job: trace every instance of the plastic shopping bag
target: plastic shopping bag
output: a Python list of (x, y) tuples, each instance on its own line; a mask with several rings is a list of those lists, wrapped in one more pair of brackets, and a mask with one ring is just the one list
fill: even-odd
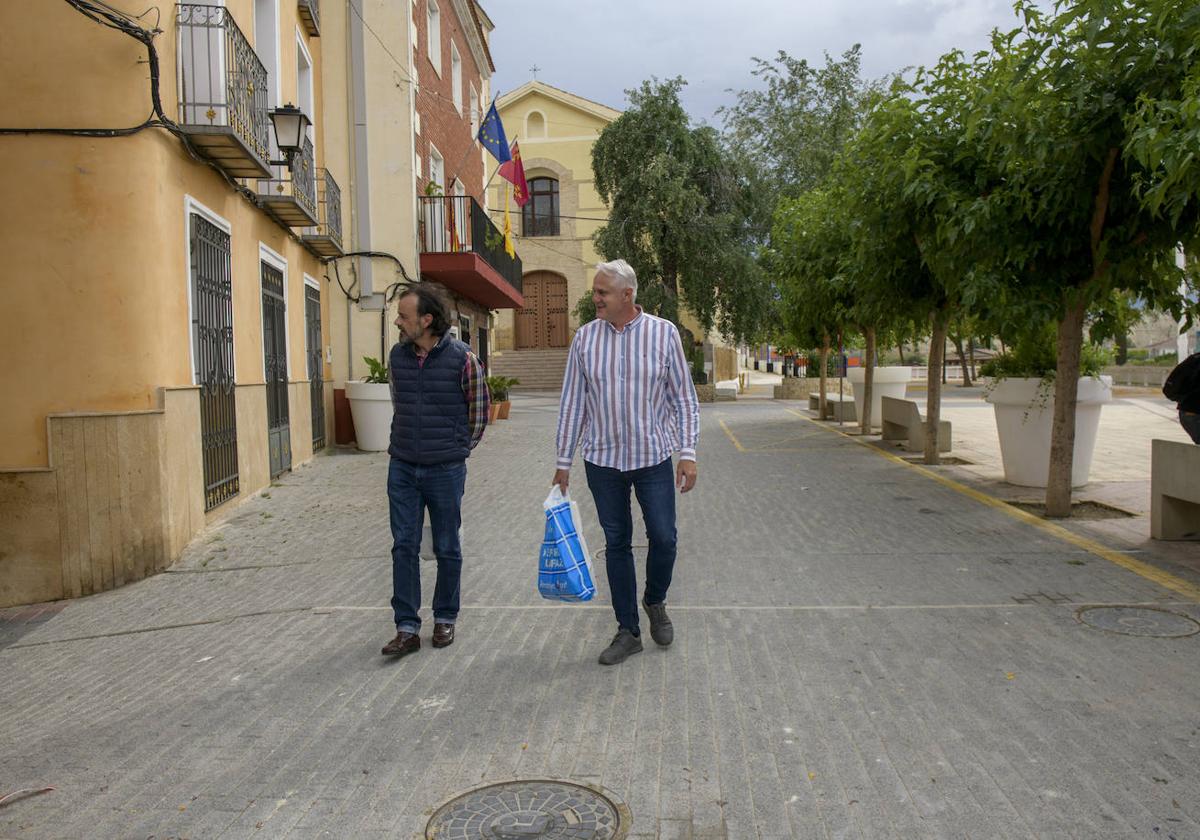
[(555, 484), (544, 503), (544, 510), (546, 522), (545, 535), (539, 558), (538, 587), (540, 593), (545, 599), (573, 602), (589, 601), (596, 593), (590, 555), (579, 527), (580, 519), (577, 504)]

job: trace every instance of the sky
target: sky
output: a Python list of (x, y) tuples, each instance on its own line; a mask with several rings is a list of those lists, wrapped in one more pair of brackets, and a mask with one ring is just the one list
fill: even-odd
[(823, 64), (825, 52), (837, 57), (856, 42), (862, 45), (864, 79), (880, 78), (910, 66), (931, 65), (948, 50), (957, 48), (969, 53), (986, 48), (992, 28), (1011, 29), (1017, 25), (1010, 0), (719, 0), (568, 0), (553, 5), (542, 0), (480, 0), (495, 25), (490, 42), (496, 69), (491, 82), (494, 95), (511, 91), (532, 79), (535, 64), (538, 80), (616, 109), (627, 106), (625, 92), (651, 77), (687, 79), (682, 98), (692, 120), (720, 126), (717, 109), (736, 100), (730, 91), (756, 87), (751, 58), (773, 59), (780, 50), (815, 64)]

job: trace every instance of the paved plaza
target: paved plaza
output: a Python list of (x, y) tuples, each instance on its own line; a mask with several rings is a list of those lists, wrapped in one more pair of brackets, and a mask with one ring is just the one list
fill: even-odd
[[(170, 571), (113, 592), (0, 615), (0, 797), (12, 790), (55, 787), (0, 806), (0, 838), (422, 838), (439, 805), (489, 782), (567, 780), (620, 804), (624, 836), (641, 840), (778, 840), (782, 838), (1200, 838), (1200, 634), (1200, 558), (1200, 543), (1153, 543), (1148, 537), (1150, 437), (1186, 440), (1164, 401), (1149, 392), (1122, 396), (1105, 410), (1091, 485), (1078, 494), (1134, 515), (1048, 524), (993, 500), (1037, 500), (1037, 492), (1003, 486), (990, 411), (975, 393), (951, 388), (946, 403), (959, 464), (921, 469), (834, 424), (817, 422), (801, 403), (748, 398), (703, 406), (698, 488), (679, 501), (680, 554), (669, 602), (677, 640), (606, 669), (595, 660), (616, 629), (603, 580), (602, 541), (579, 461), (572, 477), (602, 586), (592, 604), (554, 605), (536, 595), (536, 557), (543, 530), (541, 504), (554, 471), (555, 395), (515, 395), (511, 418), (491, 428), (470, 462), (465, 505), (463, 607), (455, 645), (432, 650), (427, 610), (422, 651), (395, 662), (378, 654), (392, 634), (385, 455), (331, 452), (296, 470), (201, 534)], [(425, 603), (432, 589), (433, 563), (425, 563)]]

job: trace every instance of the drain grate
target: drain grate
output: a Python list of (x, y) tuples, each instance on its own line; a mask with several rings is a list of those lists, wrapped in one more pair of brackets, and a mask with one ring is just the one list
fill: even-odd
[(1149, 607), (1097, 606), (1082, 608), (1076, 612), (1076, 618), (1090, 627), (1119, 634), (1143, 637), (1176, 638), (1200, 634), (1200, 623), (1186, 615), (1159, 608)]
[(527, 780), (487, 785), (465, 793), (442, 805), (434, 814), (426, 828), (426, 840), (609, 840), (622, 840), (626, 835), (630, 821), (628, 809), (613, 798), (592, 788), (568, 782), (545, 780)]

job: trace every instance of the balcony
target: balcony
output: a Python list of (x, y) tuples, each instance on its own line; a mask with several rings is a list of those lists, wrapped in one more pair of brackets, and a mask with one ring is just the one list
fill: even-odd
[(259, 206), (290, 227), (311, 227), (319, 224), (318, 220), (314, 150), (311, 140), (306, 137), (301, 152), (295, 159), (292, 171), (281, 165), (271, 165), (271, 178), (257, 181), (257, 199)]
[(318, 225), (304, 233), (302, 240), (313, 252), (323, 257), (338, 256), (344, 253), (342, 238), (340, 187), (327, 169), (320, 169), (318, 173), (317, 187), (318, 191), (317, 202)]
[(522, 264), (519, 258), (510, 258), (504, 249), (503, 236), (476, 201), (471, 196), (428, 196), (420, 198), (420, 273), (441, 283), (453, 291), (492, 309), (517, 309), (525, 306), (522, 292)]
[(319, 0), (298, 0), (298, 11), (300, 19), (307, 33), (313, 37), (319, 37), (320, 33), (319, 10)]
[(233, 177), (255, 178), (271, 176), (268, 166), (269, 134), (267, 71), (226, 8), (219, 6), (180, 4), (178, 8), (180, 93), (179, 116), (182, 129), (199, 152), (213, 161)]

